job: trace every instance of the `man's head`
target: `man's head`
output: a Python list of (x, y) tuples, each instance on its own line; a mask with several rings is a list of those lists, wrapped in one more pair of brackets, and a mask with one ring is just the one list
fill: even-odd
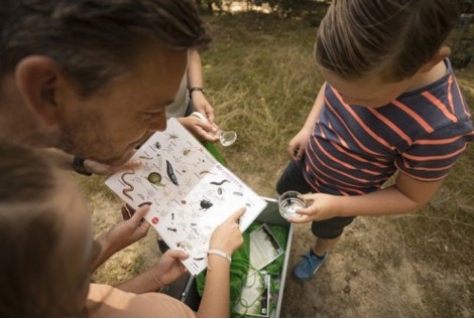
[[(319, 28), (315, 49), (316, 60), (324, 75), (329, 74), (328, 78), (335, 79), (343, 83), (343, 85), (358, 82), (360, 87), (350, 88), (358, 93), (357, 101), (376, 104), (388, 96), (400, 94), (415, 74), (428, 71), (451, 52), (442, 45), (458, 20), (458, 12), (455, 1), (448, 0), (334, 0), (331, 5)], [(360, 88), (367, 88), (364, 93)]]
[(87, 206), (73, 182), (64, 172), (59, 172), (32, 150), (0, 142), (0, 217), (0, 283), (2, 287), (0, 294), (0, 313), (2, 317), (59, 317), (84, 315), (83, 310), (88, 290), (90, 265), (93, 243), (91, 228), (91, 216)]
[[(17, 139), (25, 140), (36, 134), (46, 139), (46, 143), (72, 153), (106, 163), (117, 164), (124, 162), (134, 147), (150, 132), (165, 128), (165, 108), (174, 98), (187, 64), (187, 50), (207, 45), (210, 39), (191, 0), (10, 0), (3, 3), (0, 9), (1, 40), (0, 45), (0, 109), (4, 115), (9, 109), (18, 108), (23, 104), (34, 115), (34, 119), (22, 119), (30, 126), (18, 133)], [(22, 117), (29, 113), (14, 111)]]

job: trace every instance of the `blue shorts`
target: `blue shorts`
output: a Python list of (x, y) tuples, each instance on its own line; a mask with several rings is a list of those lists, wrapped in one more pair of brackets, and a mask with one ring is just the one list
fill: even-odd
[[(281, 194), (287, 191), (292, 190), (302, 193), (316, 193), (306, 181), (303, 175), (304, 166), (303, 160), (296, 161), (292, 160), (288, 165), (277, 183), (277, 192)], [(337, 238), (342, 234), (345, 227), (351, 223), (355, 217), (337, 217), (325, 220), (312, 222), (312, 232), (317, 238), (332, 239)]]

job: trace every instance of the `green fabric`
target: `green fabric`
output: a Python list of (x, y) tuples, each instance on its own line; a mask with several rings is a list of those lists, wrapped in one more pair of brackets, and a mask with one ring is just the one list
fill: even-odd
[[(249, 254), (250, 248), (249, 231), (243, 232), (244, 241), (243, 245), (233, 253), (232, 258), (232, 262), (230, 270), (230, 294), (231, 306), (233, 306), (240, 296), (241, 288), (245, 283), (246, 279), (246, 275), (248, 271), (249, 267)], [(203, 294), (206, 275), (205, 270), (196, 277), (197, 289), (200, 296)]]
[[(230, 272), (230, 295), (231, 317), (246, 317), (232, 312), (232, 309), (239, 300), (242, 288), (246, 281), (250, 265), (249, 261), (250, 257), (250, 233), (254, 230), (260, 227), (262, 223), (256, 221), (250, 225), (248, 229), (243, 233), (244, 243), (232, 256), (232, 262)], [(285, 251), (288, 240), (288, 228), (281, 226), (267, 224), (278, 242)], [(282, 271), (285, 258), (285, 254), (283, 254), (274, 261), (263, 269), (265, 270), (274, 278), (280, 277)], [(207, 272), (203, 271), (196, 277), (197, 289), (199, 295), (202, 296)], [(271, 291), (272, 295), (278, 293), (280, 286), (276, 280), (272, 280)], [(272, 300), (270, 303), (270, 312), (276, 305), (276, 300)]]
[(211, 142), (206, 141), (202, 141), (201, 143), (213, 156), (218, 162), (225, 166), (226, 164), (225, 160), (224, 159), (219, 152), (215, 144)]

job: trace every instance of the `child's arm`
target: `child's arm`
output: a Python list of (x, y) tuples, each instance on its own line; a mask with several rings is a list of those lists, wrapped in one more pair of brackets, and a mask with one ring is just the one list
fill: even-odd
[(313, 130), (315, 124), (319, 117), (319, 115), (324, 104), (324, 94), (326, 83), (324, 83), (321, 88), (317, 96), (312, 109), (307, 118), (304, 125), (300, 131), (295, 135), (289, 143), (288, 150), (290, 157), (295, 160), (299, 160), (303, 156), (306, 146), (308, 140)]
[(202, 65), (200, 55), (196, 49), (189, 50), (189, 59), (187, 72), (188, 88), (190, 89), (190, 97), (192, 104), (194, 110), (199, 112), (205, 115), (210, 123), (214, 123), (214, 110), (204, 94), (203, 86), (204, 84), (202, 72)]
[(362, 215), (367, 216), (376, 216), (409, 213), (428, 202), (441, 185), (444, 179), (433, 182), (425, 182), (417, 180), (399, 171), (395, 185), (380, 190), (369, 194), (356, 196), (339, 196), (317, 193), (319, 194), (309, 194), (303, 195), (303, 199), (313, 201), (311, 205), (304, 209), (296, 211), (304, 216), (290, 219), (289, 221), (298, 223), (307, 222), (315, 220), (325, 220), (333, 217), (356, 216)]

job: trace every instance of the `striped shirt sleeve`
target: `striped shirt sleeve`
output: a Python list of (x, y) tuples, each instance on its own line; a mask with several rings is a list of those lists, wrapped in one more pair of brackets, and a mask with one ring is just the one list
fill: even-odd
[(395, 163), (396, 167), (401, 171), (414, 179), (427, 182), (440, 180), (446, 177), (453, 166), (465, 150), (469, 142), (473, 140), (472, 122), (468, 119), (467, 121), (447, 126), (423, 137), (417, 140), (409, 147), (401, 152)]

